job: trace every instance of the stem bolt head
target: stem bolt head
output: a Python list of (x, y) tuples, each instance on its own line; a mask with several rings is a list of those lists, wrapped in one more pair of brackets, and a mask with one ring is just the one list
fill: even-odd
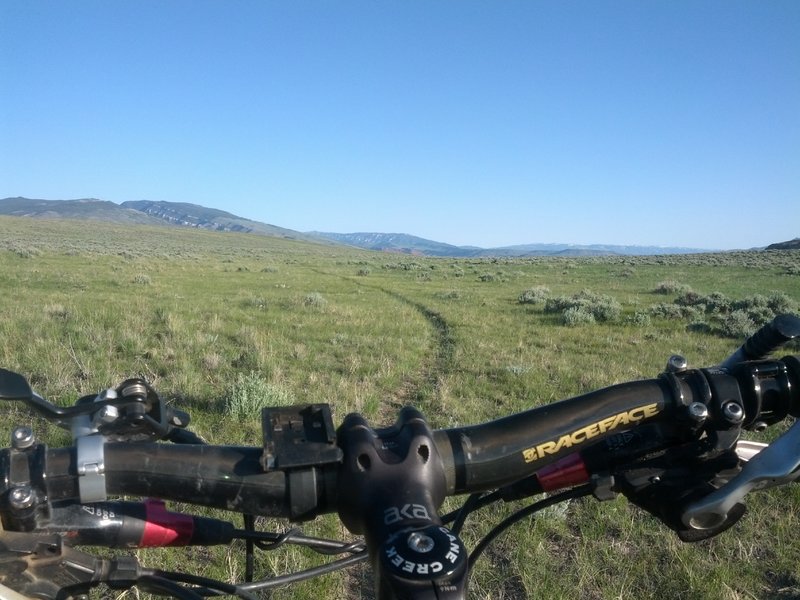
[(702, 422), (706, 420), (708, 416), (709, 412), (707, 406), (700, 402), (692, 402), (688, 407), (689, 417), (690, 415), (691, 419), (697, 422)]
[(744, 418), (744, 411), (740, 404), (731, 401), (724, 404), (722, 408), (723, 415), (730, 423), (735, 424), (741, 423)]

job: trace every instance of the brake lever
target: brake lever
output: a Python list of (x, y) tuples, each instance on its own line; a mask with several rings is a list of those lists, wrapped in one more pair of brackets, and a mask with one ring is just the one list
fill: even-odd
[[(142, 573), (136, 557), (123, 555), (110, 559), (101, 559), (65, 544), (60, 535), (4, 531), (0, 535), (0, 578), (5, 588), (0, 587), (0, 598), (61, 598), (81, 594), (102, 583), (118, 589), (125, 589), (135, 585)], [(16, 595), (5, 595), (8, 588), (14, 591)]]
[(738, 474), (722, 486), (702, 499), (688, 505), (682, 516), (683, 523), (693, 529), (700, 530), (713, 528), (724, 522), (735, 505), (742, 502), (747, 493), (793, 482), (800, 478), (800, 422), (796, 422), (790, 429), (747, 461)]
[[(72, 407), (62, 407), (54, 405), (32, 390), (29, 383), (22, 375), (0, 368), (0, 400), (22, 401), (44, 418), (64, 428), (71, 430), (74, 439), (99, 433), (112, 441), (151, 441), (155, 439), (164, 439), (188, 426), (190, 419), (188, 414), (166, 404), (148, 382), (139, 378), (127, 379), (116, 387), (105, 390), (96, 396), (84, 396)], [(198, 437), (175, 435), (182, 441), (188, 443), (203, 443)]]

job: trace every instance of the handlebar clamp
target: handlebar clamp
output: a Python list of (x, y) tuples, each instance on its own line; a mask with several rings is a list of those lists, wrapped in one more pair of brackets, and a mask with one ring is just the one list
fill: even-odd
[(461, 599), (466, 597), (468, 563), (466, 550), (458, 538), (443, 525), (437, 513), (446, 495), (446, 478), (431, 431), (421, 413), (415, 409), (408, 407), (402, 410), (395, 425), (387, 429), (373, 430), (361, 415), (349, 414), (336, 434), (345, 456), (340, 469), (337, 504), (341, 520), (350, 531), (365, 536), (378, 583), (378, 598), (406, 597), (440, 599)]

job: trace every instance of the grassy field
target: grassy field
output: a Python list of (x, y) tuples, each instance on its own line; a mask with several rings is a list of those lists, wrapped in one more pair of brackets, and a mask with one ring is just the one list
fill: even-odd
[[(134, 375), (144, 375), (169, 401), (191, 413), (195, 430), (213, 444), (260, 444), (258, 414), (242, 419), (254, 394), (268, 402), (330, 402), (336, 423), (348, 412), (360, 411), (377, 425), (392, 422), (399, 406), (411, 403), (425, 412), (433, 428), (474, 423), (626, 380), (656, 376), (672, 353), (684, 354), (693, 366), (715, 365), (737, 347), (745, 333), (776, 311), (797, 310), (800, 303), (800, 252), (750, 252), (713, 255), (566, 259), (458, 260), (383, 254), (249, 235), (0, 217), (0, 366), (25, 374), (39, 393), (64, 405)], [(695, 545), (684, 545), (662, 526), (621, 499), (609, 502), (577, 501), (538, 520), (524, 522), (502, 537), (480, 563), (471, 589), (473, 598), (800, 598), (800, 490), (787, 488), (749, 500), (750, 514), (727, 535)], [(242, 574), (241, 546), (140, 554), (146, 563), (234, 578)], [(368, 598), (372, 594), (362, 571), (274, 592), (273, 598)], [(280, 572), (318, 560), (298, 549), (258, 556), (259, 573)], [(67, 442), (66, 435), (33, 418), (20, 406), (6, 405), (3, 427), (29, 423), (52, 444)], [(469, 547), (512, 507), (498, 507), (467, 522), (465, 538)], [(304, 526), (309, 533), (345, 535), (332, 517)]]

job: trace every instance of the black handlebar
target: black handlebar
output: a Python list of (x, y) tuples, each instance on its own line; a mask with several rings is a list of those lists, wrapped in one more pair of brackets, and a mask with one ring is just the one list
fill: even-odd
[[(790, 355), (781, 360), (747, 363), (733, 373), (714, 370), (692, 370), (664, 374), (660, 378), (620, 384), (483, 424), (433, 431), (432, 438), (444, 476), (446, 496), (494, 489), (509, 485), (558, 460), (615, 433), (651, 422), (689, 422), (690, 407), (697, 402), (707, 406), (710, 419), (726, 420), (724, 404), (734, 402), (742, 406), (750, 424), (769, 414), (772, 421), (800, 413), (800, 359)], [(288, 518), (308, 517), (337, 510), (337, 484), (341, 468), (308, 468), (316, 473), (301, 487), (297, 481), (291, 490), (287, 470), (264, 471), (261, 448), (124, 442), (106, 444), (104, 472), (108, 494), (164, 498), (251, 514)], [(31, 455), (29, 481), (42, 477), (36, 471), (42, 469), (47, 496), (54, 501), (79, 499), (77, 454), (74, 447), (48, 450), (41, 464)], [(392, 428), (376, 430), (371, 445), (396, 444), (404, 428), (397, 424)], [(313, 514), (298, 515), (291, 511), (291, 494), (311, 495), (298, 503), (314, 506)], [(12, 458), (9, 449), (0, 454), (0, 465), (8, 488)], [(359, 423), (361, 429), (370, 428), (365, 422)]]
[[(350, 531), (364, 534), (381, 586), (379, 597), (393, 598), (409, 591), (413, 597), (462, 598), (466, 590), (467, 556), (462, 544), (437, 514), (445, 497), (503, 488), (510, 498), (542, 491), (545, 472), (550, 483), (555, 480), (584, 484), (592, 474), (620, 471), (620, 482), (606, 482), (606, 487), (622, 493), (692, 540), (680, 512), (696, 498), (685, 491), (708, 494), (707, 484), (720, 470), (736, 470), (735, 446), (742, 428), (758, 429), (800, 412), (800, 359), (792, 355), (779, 360), (734, 363), (724, 368), (690, 370), (675, 364), (658, 378), (620, 384), (484, 424), (432, 431), (418, 411), (404, 408), (394, 426), (375, 430), (359, 415), (348, 416), (334, 436), (322, 435), (339, 448), (323, 463), (303, 458), (303, 435), (289, 460), (282, 463), (278, 445), (262, 448), (117, 442), (101, 444), (90, 461), (79, 447), (49, 450), (41, 444), (18, 443), (0, 453), (0, 511), (5, 529), (46, 531), (57, 506), (86, 502), (86, 477), (93, 478), (91, 490), (104, 485), (104, 494), (146, 496), (220, 508), (242, 513), (301, 520), (336, 511)], [(659, 485), (624, 478), (627, 461), (655, 453), (647, 467), (669, 475), (676, 459), (686, 460), (679, 484), (667, 478)], [(715, 535), (743, 513), (738, 509), (725, 512), (708, 527), (708, 535)], [(635, 445), (613, 439), (623, 432), (640, 432)], [(553, 470), (569, 470), (570, 477), (553, 477)], [(188, 527), (186, 520), (176, 519), (175, 528)], [(218, 532), (222, 541), (230, 532), (223, 527)], [(162, 525), (171, 522), (159, 512)], [(315, 442), (313, 452), (318, 456), (320, 444)], [(214, 537), (199, 537), (202, 544)]]

